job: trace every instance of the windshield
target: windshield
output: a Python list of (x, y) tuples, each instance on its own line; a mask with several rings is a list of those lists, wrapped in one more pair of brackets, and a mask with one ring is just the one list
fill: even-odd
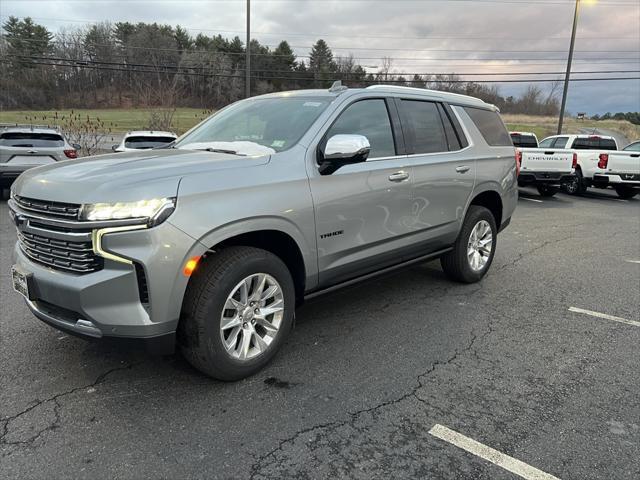
[(172, 137), (168, 137), (146, 136), (132, 136), (126, 138), (124, 144), (125, 148), (144, 149), (149, 149), (165, 145), (174, 141), (176, 139)]
[(176, 148), (195, 149), (227, 150), (249, 155), (274, 153), (284, 151), (295, 145), (328, 105), (332, 98), (324, 97), (276, 97), (241, 101), (219, 112), (177, 142)]
[(635, 142), (622, 149), (625, 151), (627, 151), (640, 152), (640, 142)]
[(0, 146), (23, 147), (60, 147), (64, 146), (64, 140), (60, 135), (54, 134), (27, 132), (7, 132), (0, 135)]

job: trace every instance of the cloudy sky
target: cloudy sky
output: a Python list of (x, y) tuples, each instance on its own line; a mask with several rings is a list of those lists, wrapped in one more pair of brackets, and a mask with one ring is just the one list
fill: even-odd
[[(251, 0), (252, 36), (264, 44), (274, 45), (285, 38), (300, 56), (307, 55), (310, 47), (318, 38), (325, 38), (336, 55), (352, 54), (360, 64), (373, 71), (382, 64), (382, 57), (393, 57), (393, 70), (414, 73), (468, 73), (466, 79), (485, 80), (564, 78), (557, 73), (565, 69), (575, 2), (570, 0)], [(4, 21), (9, 15), (30, 16), (54, 32), (67, 27), (102, 21), (137, 21), (180, 24), (193, 34), (202, 33), (244, 38), (246, 0), (157, 1), (115, 0), (0, 0), (0, 19)], [(573, 72), (620, 72), (574, 74), (572, 78), (640, 77), (640, 0), (582, 0)], [(571, 83), (568, 101), (569, 112), (640, 111), (640, 79), (613, 81), (577, 81)], [(519, 83), (499, 83), (502, 95), (516, 94), (527, 85)], [(478, 76), (478, 73), (507, 73), (526, 73), (526, 75)], [(539, 83), (544, 90), (550, 89), (550, 83)]]

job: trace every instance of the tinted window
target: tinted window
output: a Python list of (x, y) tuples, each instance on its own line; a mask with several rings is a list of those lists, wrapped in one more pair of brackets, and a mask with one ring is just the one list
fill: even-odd
[(492, 146), (512, 146), (512, 141), (504, 125), (497, 112), (483, 109), (469, 107), (465, 107), (465, 110), (481, 133), (487, 143)]
[(617, 145), (613, 139), (605, 139), (600, 137), (594, 136), (595, 137), (577, 138), (575, 139), (572, 146), (573, 149), (583, 149), (587, 150), (591, 149), (606, 150), (617, 150)]
[(551, 147), (555, 140), (555, 137), (550, 137), (552, 138), (547, 138), (539, 142), (539, 147), (542, 148), (546, 148)]
[(622, 150), (627, 151), (639, 152), (640, 150), (640, 142), (636, 142), (627, 146)]
[(60, 135), (56, 134), (25, 132), (7, 132), (0, 135), (0, 146), (23, 147), (60, 147), (64, 146), (64, 140)]
[(554, 148), (559, 148), (563, 149), (566, 148), (568, 137), (557, 137), (554, 142), (553, 145)]
[(408, 153), (413, 154), (441, 152), (449, 151), (443, 125), (436, 103), (422, 101), (402, 100), (400, 104), (401, 112), (403, 119), (403, 130), (406, 136), (408, 143)]
[(449, 150), (453, 151), (458, 150), (462, 148), (459, 138), (451, 121), (448, 115), (441, 104), (438, 104), (438, 110), (444, 126), (447, 141)]
[(165, 145), (174, 141), (175, 139), (172, 137), (156, 137), (133, 136), (125, 139), (125, 144), (123, 145), (127, 148), (142, 149), (146, 149), (153, 148)]
[[(240, 101), (214, 115), (190, 133), (182, 138), (176, 145), (177, 148), (206, 148), (206, 143), (225, 142), (238, 142), (238, 150), (242, 154), (242, 149), (248, 142), (270, 148), (278, 152), (286, 150), (296, 144), (332, 100), (327, 97), (274, 97)], [(234, 147), (231, 145), (224, 148)]]
[(531, 148), (535, 148), (539, 146), (534, 135), (529, 135), (515, 134), (513, 133), (510, 135), (513, 143), (515, 147)]
[(376, 158), (396, 155), (395, 145), (388, 113), (385, 101), (381, 99), (371, 99), (357, 102), (349, 106), (339, 117), (326, 134), (326, 140), (337, 134), (356, 134), (365, 136), (369, 140), (371, 148), (369, 158)]

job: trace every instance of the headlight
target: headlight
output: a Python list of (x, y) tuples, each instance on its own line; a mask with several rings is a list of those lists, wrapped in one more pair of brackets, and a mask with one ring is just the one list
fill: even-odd
[(175, 208), (175, 198), (154, 198), (156, 199), (144, 200), (133, 202), (101, 203), (83, 205), (81, 212), (81, 219), (88, 221), (101, 221), (131, 219), (138, 219), (146, 221), (151, 226), (156, 225), (162, 222), (172, 213)]

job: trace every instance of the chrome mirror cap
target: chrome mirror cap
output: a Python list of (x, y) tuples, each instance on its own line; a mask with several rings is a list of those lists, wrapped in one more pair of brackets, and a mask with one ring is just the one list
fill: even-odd
[(333, 136), (328, 140), (324, 149), (323, 156), (324, 160), (345, 160), (359, 157), (362, 161), (366, 160), (370, 152), (370, 144), (367, 138), (363, 135), (349, 134), (339, 134)]

